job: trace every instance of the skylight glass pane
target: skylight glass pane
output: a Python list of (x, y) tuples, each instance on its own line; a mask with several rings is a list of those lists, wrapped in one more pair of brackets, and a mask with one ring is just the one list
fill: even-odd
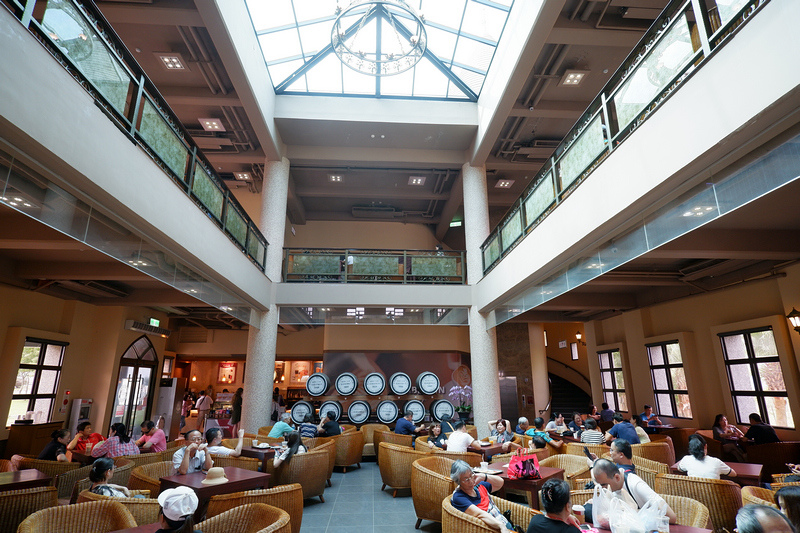
[[(337, 5), (336, 0), (294, 0), (294, 9), (297, 22), (301, 24), (308, 21), (326, 17), (333, 19), (335, 18), (335, 12)], [(263, 3), (268, 4), (272, 2), (265, 2), (261, 0)], [(327, 27), (330, 28), (330, 22)]]
[(449, 81), (447, 77), (426, 58), (424, 58), (412, 69), (416, 71), (413, 94), (414, 96), (433, 97), (438, 97), (442, 98), (447, 96), (447, 90)]
[(457, 38), (456, 34), (426, 25), (428, 41), (428, 50), (441, 60), (449, 62), (453, 57)]
[(299, 37), (296, 28), (260, 35), (259, 40), (264, 56), (268, 63), (272, 61), (296, 56), (300, 56), (301, 52)]
[(256, 33), (269, 28), (274, 28), (290, 24), (294, 24), (294, 17), (290, 0), (272, 0), (268, 2), (261, 0), (248, 0), (247, 5)]
[(472, 72), (457, 66), (454, 66), (451, 71), (466, 84), (474, 93), (479, 94), (484, 80), (485, 76)]
[(507, 16), (507, 12), (471, 0), (467, 5), (461, 31), (465, 33), (486, 39), (495, 43), (499, 40)]
[(299, 78), (285, 89), (288, 92), (308, 92), (307, 88), (306, 77), (302, 76)]
[(457, 99), (468, 99), (469, 97), (459, 88), (454, 84), (452, 82), (448, 82), (448, 86), (447, 95), (448, 98)]
[(407, 71), (397, 75), (383, 76), (380, 81), (380, 91), (382, 95), (411, 95), (413, 90), (415, 67)]
[(444, 2), (440, 0), (422, 0), (422, 8), (417, 12), (424, 15), (426, 20), (440, 24), (456, 30), (460, 27), (462, 15), (465, 8), (465, 0), (454, 0), (450, 2)]
[(319, 23), (299, 27), (300, 35), (304, 55), (308, 59), (327, 46), (331, 44), (331, 21)]
[(344, 92), (351, 94), (375, 94), (375, 79), (374, 77), (359, 73), (347, 67), (342, 66)]
[(272, 79), (273, 86), (277, 86), (284, 82), (291, 74), (304, 65), (304, 62), (301, 58), (296, 60), (290, 61), (277, 64), (269, 65), (268, 70)]
[(468, 66), (483, 73), (487, 72), (495, 50), (493, 46), (486, 45), (477, 41), (463, 37), (458, 39), (454, 63)]
[(342, 64), (334, 54), (329, 54), (317, 65), (313, 68), (308, 70), (306, 75), (308, 86), (310, 92), (342, 94)]

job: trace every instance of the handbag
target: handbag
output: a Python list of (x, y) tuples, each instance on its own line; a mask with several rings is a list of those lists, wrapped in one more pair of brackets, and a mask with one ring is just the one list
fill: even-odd
[(521, 448), (511, 458), (509, 462), (507, 475), (509, 479), (515, 480), (526, 479), (540, 479), (541, 475), (539, 471), (539, 466), (538, 457), (534, 454), (524, 454)]

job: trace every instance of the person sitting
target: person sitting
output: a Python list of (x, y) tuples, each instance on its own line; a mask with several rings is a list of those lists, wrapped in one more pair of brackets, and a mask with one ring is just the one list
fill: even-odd
[(800, 530), (800, 486), (787, 486), (779, 488), (774, 497), (774, 501), (796, 529)]
[(560, 448), (563, 444), (562, 441), (553, 440), (548, 433), (543, 430), (544, 422), (543, 417), (538, 417), (534, 419), (534, 427), (527, 430), (525, 434), (532, 437), (536, 437), (538, 436), (544, 439), (547, 444), (556, 448)]
[(222, 455), (233, 457), (240, 457), (243, 446), (243, 439), (245, 432), (242, 428), (238, 432), (238, 439), (236, 447), (233, 449), (222, 445), (223, 435), (221, 428), (215, 427), (207, 430), (206, 433), (207, 452), (211, 454)]
[(689, 455), (683, 457), (679, 462), (678, 469), (690, 476), (713, 479), (720, 479), (720, 474), (735, 477), (737, 474), (733, 469), (721, 460), (707, 455), (707, 445), (704, 437), (698, 434), (692, 434), (688, 440), (688, 447)]
[[(457, 485), (450, 501), (454, 508), (470, 516), (480, 519), (489, 528), (499, 531), (512, 531), (507, 520), (491, 500), (489, 494), (498, 490), (503, 487), (503, 479), (494, 475), (473, 473), (471, 466), (462, 460), (456, 460), (451, 467), (450, 478)], [(456, 425), (464, 423), (460, 421)]]
[[(626, 473), (609, 460), (605, 459), (598, 459), (592, 469), (592, 476), (596, 483), (612, 491), (612, 496), (623, 501), (636, 510), (640, 509), (649, 501), (656, 503), (659, 509), (665, 509), (670, 524), (677, 524), (677, 515), (662, 498), (656, 493), (639, 477), (634, 473)], [(591, 522), (595, 519), (591, 515), (592, 506), (591, 501), (585, 505), (586, 515), (586, 522)]]
[[(635, 466), (632, 461), (632, 449), (630, 444), (624, 439), (619, 438), (612, 441), (609, 452), (612, 462), (625, 473), (635, 473)], [(596, 454), (590, 454), (591, 456), (588, 461), (589, 468), (593, 467), (598, 458)]]
[(66, 447), (67, 450), (83, 454), (86, 453), (86, 448), (87, 444), (91, 444), (92, 447), (103, 441), (104, 437), (98, 433), (94, 433), (90, 421), (85, 421), (77, 424), (77, 432), (75, 436)]
[(637, 415), (632, 415), (632, 424), (634, 427), (640, 440), (640, 444), (648, 443), (652, 441), (651, 440), (648, 434), (642, 426), (643, 424), (641, 418)]
[(737, 442), (744, 437), (744, 433), (739, 428), (732, 424), (728, 424), (728, 420), (724, 414), (717, 414), (712, 428), (713, 438), (722, 443), (722, 451), (731, 455), (736, 459), (736, 462), (746, 462), (746, 454)]
[(192, 532), (197, 533), (202, 533), (194, 528), (194, 519), (193, 515), (197, 509), (199, 502), (196, 494), (193, 489), (185, 486), (180, 486), (175, 488), (167, 489), (162, 492), (158, 496), (158, 502), (161, 507), (159, 514), (159, 522), (160, 528), (154, 533), (188, 533)]
[(61, 429), (52, 432), (51, 435), (52, 440), (43, 448), (42, 452), (38, 455), (37, 459), (64, 462), (70, 461), (67, 456), (67, 446), (70, 442), (70, 431), (66, 429)]
[(298, 426), (298, 431), (303, 438), (313, 438), (317, 436), (317, 426), (313, 422), (313, 416), (310, 412), (305, 415), (302, 423)]
[(154, 452), (161, 452), (166, 451), (166, 436), (163, 430), (156, 427), (155, 423), (151, 421), (146, 421), (141, 424), (142, 437), (134, 443), (142, 450), (146, 450), (150, 449)]
[(317, 427), (317, 433), (321, 436), (328, 437), (341, 434), (341, 429), (336, 419), (336, 413), (333, 411), (328, 411), (322, 419), (320, 423)]
[(602, 410), (600, 413), (601, 421), (612, 421), (614, 416), (615, 412), (609, 408), (609, 404), (605, 402), (601, 403)]
[(616, 438), (623, 438), (631, 444), (640, 444), (640, 440), (635, 428), (629, 421), (624, 419), (622, 413), (615, 413), (613, 419), (614, 424), (605, 435), (605, 440), (610, 441)]
[(105, 457), (97, 459), (93, 464), (88, 477), (93, 483), (89, 490), (93, 493), (100, 495), (112, 497), (131, 497), (129, 489), (124, 486), (109, 483), (114, 474), (115, 466), (113, 459)]
[(510, 430), (510, 423), (508, 420), (500, 419), (498, 420), (489, 421), (488, 424), (490, 430), (491, 436), (496, 437), (495, 442), (502, 445), (503, 452), (513, 451), (522, 447), (519, 444), (512, 442), (514, 435)]
[(207, 453), (207, 444), (202, 442), (203, 438), (199, 430), (191, 430), (185, 434), (185, 439), (189, 444), (178, 449), (173, 455), (173, 466), (179, 474), (185, 474), (210, 469), (213, 465), (213, 461), (209, 453)]
[(757, 445), (770, 443), (781, 442), (775, 431), (772, 427), (762, 421), (761, 416), (757, 413), (751, 413), (749, 416), (749, 421), (751, 426), (745, 434), (743, 439), (745, 442), (752, 443)]
[(564, 419), (563, 415), (560, 413), (556, 413), (551, 415), (551, 419), (547, 424), (544, 429), (549, 432), (554, 431), (560, 434), (567, 430)]
[(413, 435), (420, 432), (424, 427), (425, 425), (415, 426), (413, 422), (413, 412), (409, 410), (404, 413), (404, 417), (399, 419), (396, 424), (395, 431), (396, 434), (407, 435)]
[(601, 416), (598, 410), (596, 405), (591, 405), (589, 411), (588, 417), (592, 417), (595, 421), (599, 421), (601, 420)]
[(580, 437), (581, 443), (592, 444), (600, 444), (604, 442), (604, 436), (602, 432), (597, 429), (597, 423), (594, 418), (587, 418), (584, 424), (586, 429), (581, 433)]
[(544, 508), (544, 513), (533, 516), (527, 528), (527, 533), (579, 533), (580, 521), (571, 513), (570, 490), (569, 482), (559, 479), (549, 479), (543, 485), (541, 491), (541, 497)]
[(127, 433), (127, 429), (125, 425), (121, 423), (116, 423), (111, 426), (108, 439), (93, 447), (91, 453), (92, 457), (110, 457), (112, 458), (127, 455), (136, 455), (140, 453), (139, 448), (131, 440)]
[(450, 433), (454, 431), (453, 422), (448, 414), (441, 417), (441, 421), (442, 433)]
[(291, 418), (291, 414), (285, 412), (280, 415), (280, 420), (276, 422), (270, 431), (268, 435), (269, 438), (283, 438), (289, 433), (295, 430), (291, 425), (292, 420)]
[(644, 411), (639, 416), (642, 422), (646, 427), (658, 425), (664, 425), (661, 421), (653, 411), (652, 405), (644, 404)]
[(542, 436), (535, 436), (531, 438), (529, 446), (530, 446), (529, 450), (534, 451), (547, 448), (547, 443)]
[(479, 442), (470, 435), (466, 430), (466, 424), (460, 420), (454, 423), (454, 430), (447, 439), (447, 450), (450, 452), (467, 452), (469, 447), (479, 451), (481, 448)]
[(443, 431), (441, 424), (433, 424), (430, 428), (430, 432), (428, 438), (427, 443), (430, 448), (438, 447), (439, 448), (443, 448), (446, 441), (447, 437)]
[(573, 436), (576, 438), (580, 438), (580, 435), (582, 431), (583, 420), (581, 414), (577, 412), (573, 412), (572, 419), (568, 425), (568, 429), (573, 432)]
[(519, 417), (518, 424), (515, 429), (515, 433), (522, 435), (526, 433), (529, 428), (529, 420), (525, 417)]
[(795, 533), (796, 530), (787, 517), (776, 509), (765, 505), (749, 504), (740, 509), (737, 513), (736, 518), (736, 527), (735, 531), (739, 533)]
[(303, 445), (299, 432), (293, 430), (287, 437), (287, 447), (282, 450), (280, 454), (276, 454), (273, 460), (273, 464), (275, 468), (279, 467), (283, 462), (288, 462), (293, 455), (305, 453), (308, 451), (305, 445)]

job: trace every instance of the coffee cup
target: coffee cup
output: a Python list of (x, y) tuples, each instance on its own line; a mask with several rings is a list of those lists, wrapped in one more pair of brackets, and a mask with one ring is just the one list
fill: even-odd
[(482, 461), (484, 462), (480, 462), (480, 469), (482, 470), (486, 470), (488, 467), (488, 462)]
[(252, 446), (254, 447), (258, 446), (259, 442), (257, 439), (253, 439), (252, 442)]
[(574, 514), (578, 519), (581, 523), (584, 523), (585, 509), (583, 505), (572, 505), (572, 514)]

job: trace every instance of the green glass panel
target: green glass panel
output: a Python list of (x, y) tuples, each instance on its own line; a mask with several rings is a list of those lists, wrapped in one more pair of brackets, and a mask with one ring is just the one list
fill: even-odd
[(504, 251), (508, 249), (522, 234), (522, 226), (521, 211), (517, 210), (508, 220), (501, 230), (502, 240)]
[(331, 255), (319, 255), (297, 254), (292, 256), (292, 265), (290, 274), (340, 274), (340, 260), (339, 256)]
[(548, 172), (546, 177), (539, 183), (524, 202), (526, 217), (526, 227), (529, 226), (548, 209), (555, 199), (555, 191), (553, 185), (552, 172)]
[(162, 117), (150, 100), (146, 98), (143, 101), (143, 113), (139, 131), (141, 136), (150, 147), (178, 177), (185, 180), (186, 168), (189, 152), (180, 139), (174, 132), (170, 126)]
[(675, 23), (656, 45), (623, 84), (613, 97), (613, 101), (617, 117), (619, 130), (623, 129), (630, 123), (654, 100), (679, 72), (694, 53), (689, 28), (685, 14), (681, 14)]
[(132, 79), (117, 58), (109, 50), (94, 28), (86, 20), (72, 3), (66, 0), (49, 0), (42, 21), (42, 27), (52, 41), (71, 61), (78, 69), (120, 114), (125, 114), (126, 104)]
[(219, 220), (221, 220), (224, 200), (224, 194), (212, 179), (208, 173), (199, 163), (195, 168), (193, 184), (192, 185), (192, 192), (209, 211)]
[(562, 191), (568, 187), (574, 180), (578, 178), (601, 153), (605, 148), (606, 142), (603, 136), (601, 120), (599, 114), (588, 125), (581, 134), (570, 146), (558, 164), (561, 187)]
[(412, 275), (417, 276), (457, 276), (457, 257), (443, 257), (433, 256), (429, 257), (423, 256), (412, 256)]
[(751, 0), (716, 0), (716, 2), (720, 20), (720, 27), (724, 26), (735, 17), (737, 16), (740, 11)]
[(387, 276), (396, 276), (400, 274), (399, 262), (397, 256), (353, 256), (353, 274), (358, 275)]
[(496, 235), (489, 244), (484, 251), (484, 263), (487, 268), (494, 263), (500, 256), (500, 252), (498, 238)]
[(668, 363), (673, 364), (682, 364), (682, 358), (680, 350), (680, 345), (677, 343), (672, 343), (667, 345), (666, 346), (667, 355), (668, 359)]
[(773, 333), (771, 330), (763, 330), (765, 331), (754, 332), (750, 334), (750, 336), (752, 343), (755, 357), (777, 357), (778, 355)]
[(249, 230), (248, 234), (248, 238), (247, 249), (249, 255), (259, 263), (263, 265), (264, 261), (264, 257), (265, 247), (259, 239), (256, 234), (253, 230)]
[(621, 353), (618, 351), (614, 351), (610, 353), (612, 354), (613, 366), (615, 368), (620, 368), (622, 367), (621, 358)]
[(247, 232), (247, 224), (243, 216), (229, 203), (225, 223), (225, 227), (239, 244), (243, 246), (245, 245)]
[(20, 364), (28, 364), (33, 365), (38, 364), (41, 350), (41, 344), (37, 343), (26, 342), (25, 346), (23, 348), (21, 357)]

